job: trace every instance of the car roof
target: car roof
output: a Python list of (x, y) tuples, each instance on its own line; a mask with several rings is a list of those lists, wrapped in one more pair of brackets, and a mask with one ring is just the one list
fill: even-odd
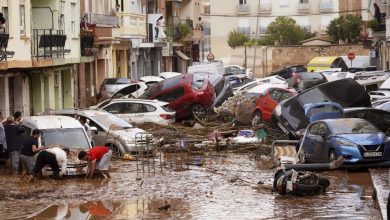
[(53, 112), (55, 114), (67, 114), (72, 115), (76, 114), (82, 116), (88, 117), (102, 115), (104, 115), (111, 114), (103, 110), (84, 109), (62, 109), (60, 110), (54, 110), (50, 112)]
[(341, 120), (341, 121), (345, 121), (346, 123), (353, 122), (363, 121), (368, 122), (366, 119), (358, 118), (338, 118), (334, 119), (325, 119), (317, 121), (315, 122), (324, 122), (328, 124), (334, 124), (332, 123), (337, 122)]
[(68, 116), (54, 115), (44, 115), (42, 116), (37, 116), (25, 117), (23, 120), (22, 125), (25, 124), (29, 124), (34, 126), (39, 129), (45, 129), (66, 128), (82, 128), (82, 126), (79, 121), (73, 118)]

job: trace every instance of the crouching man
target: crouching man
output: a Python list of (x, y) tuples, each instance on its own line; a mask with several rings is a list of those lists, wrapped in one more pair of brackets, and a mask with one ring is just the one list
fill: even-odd
[(88, 167), (86, 175), (86, 178), (92, 178), (96, 169), (97, 170), (102, 174), (104, 178), (111, 178), (111, 177), (108, 170), (112, 156), (112, 152), (108, 147), (102, 146), (95, 146), (86, 152), (84, 151), (79, 152), (78, 156), (79, 160), (89, 161), (88, 162)]
[[(67, 157), (70, 153), (68, 148), (66, 148), (62, 149), (58, 147), (54, 147), (54, 148), (42, 150), (37, 156), (35, 166), (33, 170), (33, 174), (31, 175), (29, 180), (32, 181), (34, 180), (34, 177), (38, 175), (46, 165), (49, 165), (52, 170), (53, 174), (53, 179), (58, 180), (64, 174), (65, 174), (67, 167)], [(60, 168), (61, 166), (61, 170), (60, 172)]]

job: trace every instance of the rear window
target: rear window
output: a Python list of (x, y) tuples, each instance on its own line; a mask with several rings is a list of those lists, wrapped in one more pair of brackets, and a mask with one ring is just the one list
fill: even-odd
[(162, 85), (161, 89), (164, 90), (172, 87), (180, 83), (181, 76), (180, 78), (180, 75), (179, 77), (175, 77), (167, 79), (161, 82), (162, 84)]
[(161, 108), (167, 112), (174, 112), (174, 110), (169, 107), (169, 104), (166, 105), (161, 106)]
[(203, 77), (195, 74), (193, 74), (192, 87), (195, 90), (200, 90), (202, 87), (205, 81)]

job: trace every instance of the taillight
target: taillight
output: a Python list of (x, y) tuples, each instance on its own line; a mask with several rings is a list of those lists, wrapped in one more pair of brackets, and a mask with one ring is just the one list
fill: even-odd
[(173, 119), (173, 116), (169, 114), (160, 114), (160, 117), (166, 120), (171, 119)]

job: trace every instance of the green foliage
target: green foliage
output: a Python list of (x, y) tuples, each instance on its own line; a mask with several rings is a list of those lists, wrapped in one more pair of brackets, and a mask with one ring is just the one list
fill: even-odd
[(380, 25), (378, 21), (375, 19), (371, 19), (373, 20), (368, 21), (367, 26), (369, 28), (375, 29), (376, 28)]
[(190, 28), (189, 24), (185, 23), (180, 23), (179, 28), (180, 33), (182, 37), (182, 38), (186, 38), (191, 32), (191, 26)]
[(232, 30), (234, 31), (230, 31), (228, 35), (228, 42), (227, 42), (229, 46), (230, 47), (234, 49), (236, 47), (240, 46), (244, 46), (245, 42), (249, 41), (249, 37), (242, 33), (238, 32), (235, 31), (237, 30)]
[(327, 32), (334, 42), (339, 42), (340, 40), (346, 43), (353, 43), (358, 42), (360, 33), (361, 18), (359, 16), (353, 15), (348, 15), (346, 16), (342, 16), (331, 21), (328, 27)]
[(266, 39), (261, 40), (262, 44), (266, 44), (270, 43), (270, 45), (296, 45), (301, 41), (306, 39), (310, 36), (298, 25), (297, 25), (295, 20), (289, 17), (280, 16), (282, 17), (277, 17), (274, 21), (270, 23), (267, 29), (266, 34)]
[(256, 41), (253, 39), (251, 39), (247, 41), (244, 43), (244, 46), (251, 47), (256, 45)]

